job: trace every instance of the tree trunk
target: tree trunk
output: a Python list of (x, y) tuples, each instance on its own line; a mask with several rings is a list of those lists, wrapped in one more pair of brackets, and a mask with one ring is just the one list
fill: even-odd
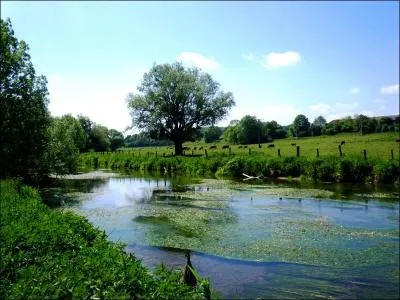
[(183, 149), (182, 144), (184, 144), (180, 141), (174, 141), (175, 147), (175, 155), (182, 155), (183, 153)]

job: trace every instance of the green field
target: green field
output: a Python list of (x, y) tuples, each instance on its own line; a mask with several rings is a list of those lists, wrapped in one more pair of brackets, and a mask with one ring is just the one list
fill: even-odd
[[(296, 147), (291, 145), (293, 143), (300, 147), (300, 156), (312, 157), (316, 157), (318, 147), (320, 156), (328, 156), (335, 155), (339, 156), (338, 146), (342, 140), (346, 142), (342, 147), (342, 152), (344, 156), (363, 157), (363, 150), (366, 149), (367, 158), (391, 159), (391, 150), (393, 150), (394, 159), (399, 159), (400, 153), (399, 154), (400, 144), (395, 142), (399, 137), (399, 133), (391, 132), (385, 133), (377, 133), (362, 135), (345, 133), (332, 136), (307, 137), (298, 139), (292, 138), (280, 139), (268, 144), (261, 144), (262, 148), (258, 148), (258, 144), (246, 145), (230, 145), (231, 149), (231, 155), (249, 155), (249, 147), (252, 154), (264, 154), (274, 156), (278, 156), (278, 148), (282, 157), (296, 156)], [(189, 142), (184, 144), (184, 147), (190, 147), (191, 149), (185, 152), (186, 155), (205, 155), (204, 149), (207, 149), (207, 154), (212, 156), (213, 154), (222, 153), (229, 154), (229, 150), (221, 147), (226, 144), (223, 140), (215, 143), (207, 144), (203, 142)], [(125, 148), (120, 150), (129, 151), (133, 151), (133, 155), (157, 155), (173, 155), (174, 150), (173, 146), (157, 147)], [(216, 145), (217, 149), (208, 149), (212, 145)], [(275, 144), (273, 148), (267, 148), (271, 144)], [(202, 151), (197, 149), (203, 147)]]

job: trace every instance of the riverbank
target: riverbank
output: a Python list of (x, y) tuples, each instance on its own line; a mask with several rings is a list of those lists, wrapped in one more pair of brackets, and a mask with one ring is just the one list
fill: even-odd
[(398, 183), (400, 176), (400, 165), (398, 159), (366, 159), (358, 157), (350, 157), (327, 156), (311, 158), (307, 157), (274, 157), (260, 154), (246, 155), (231, 155), (223, 153), (215, 153), (211, 156), (161, 156), (156, 154), (138, 155), (128, 152), (110, 152), (106, 153), (85, 153), (80, 156), (82, 166), (88, 168), (98, 168), (127, 169), (137, 171), (145, 171), (160, 172), (164, 174), (187, 174), (193, 176), (215, 176), (220, 178), (240, 176), (244, 173), (254, 176), (261, 176), (273, 178), (284, 177), (301, 177), (307, 180), (326, 182), (371, 183)]
[(89, 223), (87, 219), (70, 212), (64, 212), (53, 210), (43, 204), (37, 190), (12, 180), (1, 180), (1, 187), (1, 228), (0, 245), (1, 255), (0, 298), (24, 299), (28, 298), (43, 299), (50, 296), (56, 298), (75, 298), (82, 299), (86, 298), (131, 299), (143, 298), (150, 299), (202, 299), (204, 294), (199, 290), (195, 290), (180, 283), (182, 273), (159, 267), (153, 275), (134, 256), (123, 253), (124, 245), (109, 242), (105, 233), (97, 229)]

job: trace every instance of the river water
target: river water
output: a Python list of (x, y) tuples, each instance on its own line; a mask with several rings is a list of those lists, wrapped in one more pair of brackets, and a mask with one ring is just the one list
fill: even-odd
[(192, 265), (202, 276), (211, 278), (212, 286), (222, 298), (399, 298), (399, 194), (391, 187), (349, 186), (328, 184), (316, 186), (272, 182), (266, 183), (258, 181), (252, 183), (207, 179), (191, 179), (183, 177), (156, 177), (140, 175), (92, 176), (61, 180), (56, 187), (42, 191), (44, 198), (50, 205), (61, 204), (61, 209), (72, 210), (87, 217), (93, 224), (106, 232), (111, 240), (125, 242), (127, 252), (131, 252), (152, 270), (160, 263), (181, 270), (185, 264), (184, 249), (190, 249)]

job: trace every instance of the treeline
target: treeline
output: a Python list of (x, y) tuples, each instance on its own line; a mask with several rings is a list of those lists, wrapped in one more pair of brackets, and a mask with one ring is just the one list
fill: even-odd
[[(217, 133), (211, 141), (217, 140), (216, 135), (221, 134), (227, 142), (234, 144), (250, 144), (270, 142), (275, 139), (280, 139), (288, 137), (302, 137), (328, 135), (333, 135), (341, 133), (360, 133), (361, 135), (369, 133), (392, 132), (399, 132), (399, 117), (370, 117), (363, 115), (357, 115), (353, 118), (349, 116), (343, 119), (338, 120), (334, 120), (328, 123), (323, 116), (318, 116), (311, 124), (305, 115), (298, 114), (291, 125), (287, 126), (280, 125), (275, 121), (264, 122), (258, 119), (254, 116), (247, 115), (240, 120), (232, 120), (227, 128), (209, 127), (208, 131)], [(204, 140), (207, 142), (205, 135)]]

